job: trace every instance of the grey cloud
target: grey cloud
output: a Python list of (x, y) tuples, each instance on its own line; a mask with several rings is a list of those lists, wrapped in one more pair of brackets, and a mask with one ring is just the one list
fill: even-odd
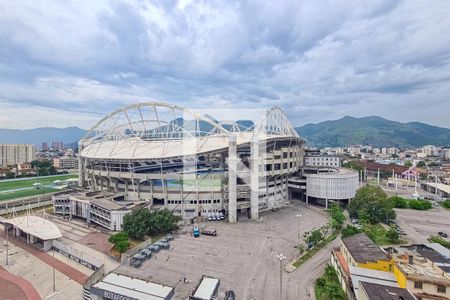
[[(70, 111), (80, 116), (85, 113), (101, 115), (122, 105), (150, 99), (173, 102), (186, 106), (234, 106), (244, 108), (278, 106), (285, 108), (294, 124), (300, 124), (352, 114), (357, 116), (375, 114), (402, 121), (417, 120), (450, 127), (450, 119), (441, 114), (437, 119), (430, 114), (418, 113), (424, 103), (433, 103), (442, 112), (450, 112), (449, 90), (450, 80), (449, 20), (450, 3), (446, 1), (399, 1), (383, 0), (361, 1), (179, 1), (115, 1), (55, 2), (42, 0), (34, 2), (17, 1), (0, 4), (0, 104), (3, 109), (24, 109)], [(389, 104), (404, 108), (401, 114), (390, 109)], [(0, 116), (0, 127), (7, 126)]]

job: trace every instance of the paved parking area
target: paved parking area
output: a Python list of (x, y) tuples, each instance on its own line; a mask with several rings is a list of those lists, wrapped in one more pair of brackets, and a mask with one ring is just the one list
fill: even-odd
[[(268, 212), (261, 214), (261, 218), (258, 222), (242, 221), (235, 224), (230, 224), (226, 222), (205, 222), (206, 228), (215, 228), (219, 235), (215, 237), (201, 235), (197, 238), (191, 237), (191, 227), (186, 228), (186, 233), (178, 236), (171, 243), (172, 250), (162, 250), (138, 269), (128, 266), (119, 267), (116, 272), (164, 284), (175, 287), (175, 299), (187, 299), (196, 286), (202, 275), (212, 276), (221, 279), (220, 292), (222, 296), (226, 290), (231, 289), (235, 291), (238, 299), (279, 299), (280, 264), (276, 257), (277, 253), (283, 253), (287, 258), (283, 263), (284, 265), (296, 257), (298, 251), (293, 247), (297, 244), (298, 224), (297, 212), (303, 215), (300, 219), (300, 239), (304, 232), (323, 225), (327, 222), (327, 218), (323, 215), (302, 205), (298, 201), (276, 212)], [(294, 276), (283, 271), (285, 292), (282, 299), (297, 299), (301, 288), (300, 279), (298, 285), (289, 280), (289, 276)], [(182, 282), (185, 276), (187, 283)]]
[(422, 211), (410, 209), (396, 209), (397, 217), (397, 222), (401, 229), (407, 233), (407, 238), (409, 238), (412, 243), (427, 243), (427, 238), (431, 235), (437, 235), (438, 231), (443, 231), (450, 235), (450, 212), (441, 207), (435, 207), (428, 211)]

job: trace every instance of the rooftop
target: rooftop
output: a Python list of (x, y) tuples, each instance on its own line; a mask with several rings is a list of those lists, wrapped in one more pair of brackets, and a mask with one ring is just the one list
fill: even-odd
[(104, 290), (123, 296), (129, 297), (132, 299), (146, 299), (150, 300), (167, 299), (174, 291), (173, 287), (166, 286), (158, 284), (148, 281), (118, 274), (111, 273), (106, 276), (99, 282), (93, 285), (93, 288)]
[(396, 287), (388, 286), (380, 284), (372, 283), (361, 281), (360, 283), (366, 294), (369, 300), (417, 300), (407, 289)]
[(363, 233), (362, 233), (349, 237), (341, 239), (343, 243), (350, 253), (355, 261), (359, 263), (375, 262), (379, 260), (390, 260), (389, 256), (379, 247)]
[(125, 201), (115, 201), (114, 199), (122, 195), (119, 193), (105, 192), (107, 191), (83, 192), (77, 191), (75, 192), (69, 192), (70, 197), (75, 199), (84, 201), (89, 202), (108, 210), (126, 210), (130, 209), (136, 205), (136, 203)]
[(214, 296), (218, 288), (219, 283), (219, 279), (208, 277), (203, 277), (193, 296), (199, 299), (211, 299), (212, 296)]
[(4, 219), (4, 224), (10, 224), (24, 232), (32, 235), (40, 239), (45, 240), (49, 240), (56, 239), (62, 237), (62, 235), (59, 229), (55, 224), (48, 220), (41, 217), (36, 216), (32, 215), (28, 215), (24, 216), (18, 217), (11, 219)]
[[(408, 253), (410, 254), (395, 255), (395, 260), (397, 266), (406, 277), (412, 280), (422, 282), (426, 282), (445, 286), (450, 287), (450, 276), (446, 273), (438, 266), (433, 263), (425, 257)], [(414, 257), (412, 263), (409, 263), (408, 258), (410, 256)]]

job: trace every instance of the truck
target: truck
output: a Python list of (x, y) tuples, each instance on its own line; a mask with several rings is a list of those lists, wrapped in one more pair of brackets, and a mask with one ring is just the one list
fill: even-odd
[(197, 224), (194, 224), (193, 227), (193, 235), (194, 237), (198, 237), (200, 236), (200, 232), (199, 228)]
[(217, 235), (217, 231), (214, 229), (208, 229), (204, 228), (201, 230), (201, 234), (206, 235), (212, 236), (216, 236)]

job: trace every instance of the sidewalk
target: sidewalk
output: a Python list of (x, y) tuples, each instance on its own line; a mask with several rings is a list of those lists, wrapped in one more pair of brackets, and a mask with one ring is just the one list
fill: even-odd
[[(79, 271), (74, 268), (55, 258), (54, 263), (55, 269), (62, 273), (76, 282), (82, 285), (87, 280), (88, 276)], [(40, 250), (17, 239), (9, 237), (9, 241), (12, 243), (23, 249), (48, 265), (52, 267), (53, 265), (53, 257), (50, 255)], [(0, 237), (5, 238), (6, 240), (6, 235), (4, 231), (0, 231)]]
[(36, 290), (29, 282), (22, 278), (14, 275), (10, 273), (2, 267), (0, 265), (0, 299), (21, 300), (27, 299), (28, 300), (40, 300), (42, 299), (39, 294)]

